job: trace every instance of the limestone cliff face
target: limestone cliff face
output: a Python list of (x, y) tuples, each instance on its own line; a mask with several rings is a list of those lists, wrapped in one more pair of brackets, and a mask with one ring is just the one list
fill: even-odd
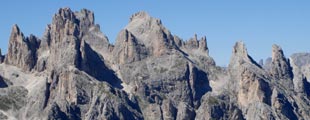
[(272, 48), (272, 59), (271, 70), (270, 72), (273, 77), (277, 79), (292, 79), (293, 77), (292, 68), (291, 68), (289, 60), (284, 56), (282, 48), (277, 45), (273, 45)]
[(243, 42), (237, 42), (234, 47), (232, 57), (229, 66), (229, 72), (232, 78), (231, 77), (232, 82), (231, 87), (234, 88), (237, 95), (237, 99), (239, 104), (243, 107), (249, 107), (250, 104), (253, 103), (261, 102), (266, 104), (270, 104), (269, 100), (271, 92), (269, 84), (267, 80), (266, 72), (248, 55), (247, 50)]
[(5, 56), (7, 56), (5, 59), (5, 63), (8, 64), (14, 65), (19, 67), (26, 71), (30, 71), (35, 65), (37, 60), (37, 54), (36, 54), (38, 46), (39, 46), (39, 40), (35, 36), (31, 35), (30, 36), (25, 38), (23, 34), (17, 25), (14, 25), (12, 29), (12, 30), (9, 42), (8, 54)]
[(47, 25), (46, 29), (42, 38), (38, 38), (32, 35), (25, 37), (16, 24), (13, 27), (9, 42), (8, 54), (4, 55), (0, 52), (0, 119), (33, 119), (84, 120), (102, 119), (113, 120), (118, 119), (131, 120), (135, 119), (140, 120), (144, 119), (157, 120), (182, 120), (195, 119), (199, 120), (214, 119), (225, 120), (229, 119), (236, 120), (247, 119), (251, 120), (298, 119), (310, 119), (310, 94), (309, 90), (310, 64), (310, 55), (306, 53), (295, 54), (287, 60), (280, 46), (274, 45), (272, 49), (272, 58), (264, 63), (257, 64), (250, 56), (243, 42), (237, 42), (233, 48), (231, 59), (228, 68), (218, 67), (210, 55), (206, 35), (200, 38), (196, 35), (188, 40), (184, 40), (173, 34), (164, 26), (160, 19), (155, 18), (144, 12), (139, 12), (131, 16), (128, 25), (119, 32), (114, 45), (110, 44), (108, 39), (100, 30), (100, 26), (95, 23), (94, 13), (85, 9), (75, 12), (68, 8), (61, 8), (54, 16), (51, 24)]
[(147, 50), (145, 46), (143, 44), (139, 43), (137, 39), (132, 33), (125, 29), (120, 32), (116, 40), (115, 46), (113, 50), (113, 61), (120, 64), (129, 63), (141, 60), (147, 57)]

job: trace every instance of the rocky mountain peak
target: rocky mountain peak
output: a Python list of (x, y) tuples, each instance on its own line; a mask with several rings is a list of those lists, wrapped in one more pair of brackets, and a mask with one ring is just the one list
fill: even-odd
[(90, 28), (90, 27), (94, 26), (94, 21), (95, 23), (93, 12), (90, 11), (86, 9), (82, 9), (82, 10), (78, 12), (74, 12), (69, 8), (61, 8), (57, 11), (59, 12), (55, 14), (52, 21), (51, 28), (50, 28), (52, 33), (58, 33), (59, 31), (60, 37), (61, 39), (63, 35), (60, 34), (68, 35), (72, 35), (77, 37), (81, 37), (85, 34), (87, 33)]
[(261, 67), (255, 60), (254, 61), (252, 57), (248, 55), (248, 53), (247, 49), (245, 45), (242, 41), (238, 41), (238, 43), (237, 41), (233, 48), (232, 56), (230, 61), (230, 65), (235, 65), (235, 63), (239, 64), (240, 65), (244, 63), (248, 63), (256, 66), (257, 67), (261, 68)]
[(185, 43), (185, 47), (188, 49), (198, 49), (202, 51), (206, 51), (208, 53), (207, 41), (206, 36), (204, 36), (199, 39), (198, 38), (196, 33), (193, 38), (191, 38), (187, 41)]
[(245, 63), (249, 63), (251, 64), (256, 62), (252, 60), (252, 59), (248, 54), (247, 49), (245, 45), (242, 41), (237, 41), (239, 42), (236, 42), (233, 48), (232, 54), (232, 58), (231, 56), (229, 67), (231, 68), (238, 67), (240, 65), (241, 65)]
[(270, 72), (273, 77), (280, 79), (292, 79), (293, 75), (292, 72), (292, 68), (291, 68), (289, 60), (284, 56), (283, 51), (281, 47), (277, 45), (273, 45), (272, 48), (272, 59), (271, 70)]
[(60, 8), (58, 11), (58, 13), (56, 13), (53, 19), (54, 19), (53, 22), (54, 20), (56, 21), (58, 20), (55, 20), (60, 18), (64, 20), (73, 20), (71, 21), (75, 20), (75, 16), (73, 12), (72, 12), (70, 8)]
[(20, 29), (17, 24), (14, 24), (12, 27), (11, 33), (15, 33), (22, 34), (20, 30)]
[(13, 25), (11, 34), (9, 42), (9, 46), (8, 53), (5, 58), (5, 63), (17, 66), (27, 71), (31, 70), (35, 65), (36, 61), (36, 52), (39, 45), (39, 41), (34, 35), (30, 35), (30, 36), (25, 38), (23, 34), (20, 30), (18, 26), (16, 24), (14, 25)]
[(10, 40), (15, 40), (20, 41), (24, 39), (24, 35), (23, 34), (20, 30), (17, 24), (14, 24), (11, 31)]
[(241, 41), (239, 41), (234, 45), (233, 50), (233, 54), (237, 56), (247, 58), (248, 57), (248, 53), (244, 43)]
[[(47, 26), (40, 49), (39, 56), (43, 56), (39, 62), (41, 64), (39, 68), (45, 68), (41, 66), (46, 66), (53, 67), (67, 65), (72, 65), (79, 68), (81, 61), (81, 45), (84, 41), (91, 46), (93, 50), (97, 51), (99, 55), (108, 52), (109, 43), (107, 37), (102, 33), (101, 33), (99, 25), (95, 25), (95, 19), (94, 14), (92, 11), (85, 9), (78, 11), (73, 11), (69, 8), (60, 8), (56, 14), (54, 15), (53, 20), (51, 24)], [(88, 54), (87, 52), (83, 54)], [(106, 55), (103, 56), (106, 57)]]
[(283, 53), (283, 51), (281, 47), (277, 45), (274, 44), (272, 47), (272, 61), (276, 61), (281, 59), (283, 59), (281, 60), (286, 59)]
[(152, 17), (145, 12), (138, 12), (132, 16), (129, 23), (124, 29), (128, 30), (132, 35), (136, 38), (137, 42), (145, 46), (145, 47), (149, 49), (147, 50), (149, 55), (151, 56), (155, 55), (156, 56), (160, 56), (170, 51), (166, 50), (175, 47), (173, 37), (168, 29), (165, 28), (161, 22), (161, 20), (156, 18)]
[(150, 32), (155, 31), (165, 30), (166, 33), (166, 28), (162, 25), (161, 20), (150, 16), (149, 14), (143, 11), (141, 11), (136, 13), (131, 16), (129, 24), (124, 28), (130, 31), (134, 34), (141, 34), (143, 35), (144, 33), (146, 34)]
[(207, 42), (206, 36), (203, 36), (200, 41), (199, 44), (199, 49), (204, 51), (208, 51)]
[[(114, 46), (110, 44), (107, 37), (100, 30), (99, 24), (95, 26), (94, 13), (85, 9), (75, 12), (68, 8), (61, 8), (54, 16), (51, 24), (47, 28), (42, 39), (32, 35), (25, 37), (17, 25), (13, 25), (9, 43), (8, 55), (2, 56), (0, 48), (0, 119), (75, 119), (79, 120), (98, 119), (112, 120), (117, 119), (127, 120), (156, 119), (174, 119), (178, 120), (193, 119), (225, 119), (240, 120), (247, 119), (251, 120), (262, 119), (310, 119), (309, 110), (310, 92), (309, 88), (310, 64), (310, 54), (296, 54), (289, 60), (285, 57), (281, 48), (277, 44), (273, 46), (272, 59), (264, 64), (258, 65), (250, 56), (244, 43), (240, 41), (234, 45), (230, 63), (228, 67), (221, 67), (216, 65), (212, 57), (207, 54), (208, 50), (206, 36), (199, 37), (195, 34), (190, 40), (184, 41), (176, 35), (172, 35), (164, 26), (159, 19), (152, 17), (145, 12), (138, 12), (132, 16), (127, 26), (119, 32)], [(294, 67), (294, 71), (290, 68), (290, 64)], [(264, 68), (260, 66), (268, 66), (268, 69)], [(292, 81), (292, 72), (295, 76)], [(294, 86), (292, 90), (289, 85)]]
[(135, 21), (133, 20), (144, 19), (151, 19), (152, 17), (145, 11), (140, 11), (134, 14), (130, 17), (130, 22)]

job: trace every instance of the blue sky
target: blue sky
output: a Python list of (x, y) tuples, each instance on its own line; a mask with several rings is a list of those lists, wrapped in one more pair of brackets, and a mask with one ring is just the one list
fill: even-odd
[(95, 15), (96, 23), (100, 24), (102, 32), (106, 34), (112, 43), (121, 29), (125, 27), (128, 22), (131, 15), (141, 10), (146, 11), (152, 16), (161, 19), (163, 23), (173, 34), (177, 35), (186, 40), (193, 36), (196, 33), (200, 38), (206, 34), (211, 56), (215, 59), (217, 64), (223, 66), (228, 64), (231, 54), (232, 48), (235, 42), (240, 40), (244, 41), (247, 46), (249, 53), (255, 60), (264, 59), (271, 56), (271, 48), (272, 44), (279, 44), (284, 50), (287, 57), (293, 53), (300, 52), (310, 52), (310, 0), (258, 0), (254, 1), (244, 0), (190, 0), (155, 0), (112, 0), (94, 0), (85, 2), (81, 0), (48, 0), (50, 1), (34, 0), (21, 1), (13, 0), (2, 0), (0, 6), (0, 13), (1, 17), (0, 28), (0, 47), (4, 53), (7, 51), (8, 41), (11, 30), (12, 24), (18, 24), (22, 32), (26, 35), (33, 34), (41, 38), (47, 24), (51, 23), (52, 17), (60, 7), (70, 7), (73, 11), (78, 11), (82, 8), (86, 8), (94, 11)]

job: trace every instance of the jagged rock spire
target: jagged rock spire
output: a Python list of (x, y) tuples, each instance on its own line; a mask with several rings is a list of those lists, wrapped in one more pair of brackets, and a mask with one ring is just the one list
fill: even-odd
[(246, 62), (249, 62), (250, 61), (247, 50), (244, 43), (242, 41), (238, 41), (238, 43), (237, 41), (233, 48), (232, 56), (230, 60), (229, 68), (235, 68), (232, 66), (238, 66)]
[(264, 76), (266, 76), (266, 72), (248, 55), (248, 53), (247, 49), (242, 41), (239, 41), (234, 45), (232, 55), (228, 69), (229, 73), (231, 77), (232, 81), (230, 81), (230, 87), (234, 89), (231, 90), (237, 94), (238, 103), (242, 106), (247, 107), (254, 101), (257, 102), (263, 102), (269, 104), (268, 98), (270, 94), (270, 87), (268, 83), (264, 80)]
[(131, 22), (137, 19), (148, 19), (152, 17), (146, 12), (144, 11), (140, 11), (134, 14), (130, 17), (130, 22)]
[[(301, 73), (294, 73), (295, 85), (295, 91), (279, 83), (287, 80), (281, 77), (272, 77), (267, 71), (271, 70), (262, 69), (249, 55), (243, 42), (237, 42), (233, 49), (233, 53), (229, 67), (223, 68), (209, 63), (214, 60), (201, 51), (208, 50), (205, 36), (200, 39), (195, 35), (192, 39), (192, 43), (186, 44), (176, 36), (172, 36), (166, 28), (156, 19), (143, 12), (135, 14), (126, 29), (122, 30), (117, 38), (115, 46), (109, 44), (97, 25), (94, 25), (94, 18), (92, 12), (85, 10), (78, 12), (73, 12), (68, 8), (62, 8), (55, 16), (55, 21), (49, 25), (42, 41), (32, 35), (24, 37), (18, 26), (13, 26), (8, 54), (10, 57), (6, 59), (9, 65), (0, 64), (0, 83), (8, 85), (1, 89), (1, 98), (5, 98), (5, 102), (0, 100), (3, 104), (0, 113), (1, 118), (8, 118), (17, 119), (21, 117), (25, 119), (111, 119), (209, 119), (295, 119), (309, 119), (309, 109), (310, 84), (307, 79), (309, 75), (309, 62), (302, 59), (295, 64), (290, 64)], [(272, 60), (277, 74), (282, 74), (284, 70), (282, 61), (286, 61), (281, 48), (275, 46)], [(18, 69), (30, 70), (37, 59), (41, 61), (36, 63), (38, 71), (25, 72)], [(111, 62), (98, 52), (99, 51), (114, 57)], [(187, 48), (188, 45), (192, 46), (196, 49)], [(39, 44), (41, 49), (36, 50)], [(108, 48), (111, 52), (105, 52)], [(291, 81), (287, 83), (292, 85)], [(274, 78), (281, 78), (280, 80)]]
[[(99, 25), (95, 25), (95, 21), (94, 14), (91, 10), (83, 9), (80, 11), (74, 12), (69, 8), (60, 8), (56, 14), (53, 17), (52, 24), (48, 25), (44, 34), (42, 45), (40, 49), (40, 53), (48, 53), (49, 55), (47, 59), (45, 55), (38, 54), (46, 58), (39, 60), (40, 66), (45, 65), (51, 67), (67, 65), (72, 65), (78, 67), (80, 66), (81, 52), (80, 48), (82, 42), (86, 42), (93, 47), (92, 49), (102, 52), (108, 51), (102, 49), (108, 49), (107, 47), (109, 43), (107, 39), (100, 31)], [(61, 48), (65, 49), (63, 51), (59, 50)], [(40, 68), (45, 68), (43, 67), (37, 67)]]
[(249, 63), (254, 65), (260, 68), (262, 67), (254, 60), (253, 59), (252, 57), (248, 55), (248, 53), (247, 49), (245, 45), (242, 41), (238, 41), (238, 43), (237, 41), (233, 48), (232, 56), (230, 61), (230, 65), (234, 65), (238, 64), (240, 65), (244, 63)]
[(291, 66), (290, 65), (289, 60), (284, 56), (283, 51), (281, 47), (277, 45), (273, 45), (272, 48), (272, 61), (271, 68), (270, 72), (273, 77), (279, 79), (292, 79), (293, 75)]
[[(93, 12), (89, 11), (90, 10), (83, 9), (79, 12), (74, 12), (69, 8), (63, 8), (59, 9), (57, 14), (54, 15), (50, 29), (51, 29), (51, 33), (55, 33), (53, 35), (57, 37), (56, 38), (60, 39), (64, 37), (62, 36), (68, 35), (72, 35), (78, 38), (79, 37), (81, 37), (88, 32), (89, 28), (92, 26), (94, 26), (94, 16)], [(55, 35), (57, 35), (56, 33), (61, 34), (58, 36)]]
[(199, 48), (199, 42), (197, 38), (197, 34), (195, 34), (194, 37), (191, 38), (187, 41), (185, 43), (186, 48), (191, 49), (195, 49)]
[(199, 49), (203, 51), (207, 51), (208, 53), (208, 49), (206, 36), (203, 36), (199, 42)]
[(147, 54), (151, 56), (160, 56), (172, 51), (168, 49), (170, 49), (175, 47), (173, 37), (168, 29), (165, 28), (161, 22), (161, 20), (156, 18), (152, 17), (145, 12), (142, 11), (135, 14), (130, 18), (130, 22), (129, 23), (125, 28), (126, 29), (136, 38), (138, 42), (148, 48), (148, 52)]
[(204, 36), (199, 39), (198, 38), (196, 33), (193, 38), (191, 38), (187, 41), (184, 43), (186, 48), (189, 49), (198, 49), (202, 51), (207, 52), (207, 56), (209, 52), (207, 45), (207, 43), (206, 36)]
[(248, 53), (244, 43), (241, 41), (240, 41), (236, 43), (233, 48), (233, 54), (240, 57), (247, 58), (248, 58)]
[(39, 41), (35, 36), (31, 35), (30, 36), (25, 38), (23, 34), (20, 30), (18, 26), (16, 25), (17, 24), (13, 25), (11, 34), (9, 42), (9, 47), (7, 56), (5, 58), (5, 63), (8, 64), (14, 65), (22, 68), (25, 70), (29, 71), (30, 70), (35, 66), (36, 62), (36, 52), (39, 45)]

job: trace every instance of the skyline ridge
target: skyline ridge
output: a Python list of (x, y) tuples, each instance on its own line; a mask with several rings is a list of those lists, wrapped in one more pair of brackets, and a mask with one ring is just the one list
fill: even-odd
[[(310, 26), (310, 15), (306, 13), (310, 12), (309, 1), (300, 1), (296, 2), (292, 1), (228, 1), (224, 2), (198, 1), (192, 1), (188, 2), (180, 1), (176, 4), (172, 1), (165, 2), (161, 1), (144, 1), (134, 2), (130, 1), (116, 2), (99, 2), (99, 1), (80, 3), (76, 3), (73, 1), (53, 1), (43, 2), (32, 0), (32, 2), (21, 1), (19, 2), (4, 2), (1, 6), (1, 13), (5, 19), (1, 22), (0, 35), (2, 52), (6, 54), (10, 31), (13, 24), (18, 24), (26, 36), (33, 34), (41, 38), (46, 25), (51, 22), (51, 17), (58, 8), (63, 7), (69, 7), (73, 10), (79, 10), (83, 8), (89, 9), (95, 12), (96, 16), (96, 21), (101, 27), (101, 31), (105, 33), (109, 38), (110, 42), (114, 43), (119, 30), (125, 26), (128, 22), (128, 18), (134, 13), (138, 11), (146, 11), (151, 15), (162, 20), (164, 24), (172, 33), (177, 35), (186, 40), (192, 38), (195, 33), (199, 36), (207, 36), (210, 49), (211, 47), (210, 55), (214, 57), (219, 65), (226, 66), (229, 60), (230, 52), (229, 52), (236, 41), (243, 40), (247, 45), (250, 53), (256, 61), (270, 57), (272, 44), (279, 44), (284, 50), (287, 57), (294, 53), (310, 51), (307, 45), (309, 41), (310, 36), (307, 31)], [(23, 9), (24, 5), (29, 6), (37, 6), (30, 9)], [(158, 4), (161, 6), (159, 10)], [(5, 11), (10, 10), (10, 12)]]

